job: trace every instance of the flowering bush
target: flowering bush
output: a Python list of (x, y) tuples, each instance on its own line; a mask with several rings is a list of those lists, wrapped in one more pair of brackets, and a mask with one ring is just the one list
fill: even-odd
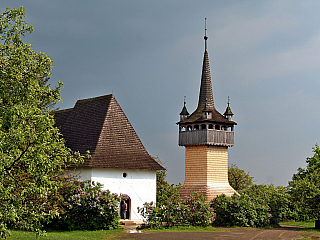
[(210, 205), (210, 204), (205, 203), (205, 198), (200, 194), (194, 193), (189, 196), (186, 197), (181, 203), (178, 209), (177, 209), (180, 216), (181, 221), (180, 222), (185, 225), (199, 226), (203, 226), (204, 227), (209, 225), (213, 222), (214, 218), (214, 213), (213, 209)]
[(292, 203), (290, 201), (290, 197), (289, 193), (288, 188), (280, 186), (276, 187), (272, 185), (253, 185), (244, 192), (246, 194), (257, 201), (258, 199), (262, 200), (269, 206), (272, 217), (270, 220), (270, 224), (277, 224), (284, 219), (291, 219), (295, 212), (291, 208)]
[(203, 196), (196, 193), (194, 193), (191, 195), (186, 197), (186, 199), (182, 200), (176, 195), (174, 195), (168, 200), (166, 205), (162, 204), (161, 206), (158, 202), (156, 206), (153, 202), (149, 203), (145, 203), (142, 208), (138, 208), (138, 212), (145, 218), (145, 225), (146, 225), (152, 228), (158, 228), (162, 226), (162, 223), (166, 223), (167, 227), (174, 226), (207, 226), (211, 224), (214, 218), (214, 214), (213, 210), (210, 205), (205, 203), (205, 199)]
[(89, 181), (75, 181), (66, 187), (70, 192), (64, 195), (63, 203), (62, 207), (63, 209), (58, 220), (51, 225), (54, 228), (74, 230), (78, 229), (85, 230), (112, 229), (117, 228), (119, 223), (119, 212), (120, 198), (117, 194), (113, 194), (108, 190), (102, 190), (102, 184), (92, 182), (88, 180)]
[(142, 208), (138, 207), (138, 211), (144, 219), (144, 225), (146, 225), (150, 227), (151, 228), (157, 228), (162, 226), (162, 219), (160, 215), (159, 217), (159, 207), (158, 207), (152, 202), (149, 203), (145, 202)]

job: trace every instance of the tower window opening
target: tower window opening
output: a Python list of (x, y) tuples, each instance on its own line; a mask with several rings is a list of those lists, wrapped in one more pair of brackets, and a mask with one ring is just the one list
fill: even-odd
[(213, 129), (213, 124), (209, 124), (208, 129)]
[(206, 129), (206, 125), (204, 124), (201, 125), (201, 130), (205, 130)]
[(215, 129), (218, 130), (220, 130), (220, 125), (215, 125)]
[(194, 128), (194, 130), (199, 130), (199, 125), (195, 125)]
[(125, 171), (123, 174), (123, 178), (126, 178), (127, 177), (127, 173)]
[(180, 128), (181, 133), (182, 132), (186, 131), (186, 128), (184, 126)]
[(188, 127), (187, 125), (187, 131), (191, 131), (192, 129), (193, 128), (189, 125)]

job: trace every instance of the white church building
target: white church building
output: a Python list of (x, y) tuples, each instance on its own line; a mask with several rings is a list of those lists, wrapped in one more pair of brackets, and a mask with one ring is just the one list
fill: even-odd
[(78, 151), (84, 156), (89, 149), (91, 157), (86, 159), (74, 170), (80, 174), (80, 179), (98, 182), (104, 185), (103, 189), (107, 189), (114, 193), (121, 194), (125, 194), (129, 196), (127, 203), (128, 207), (126, 219), (137, 220), (143, 220), (142, 216), (137, 211), (137, 207), (142, 207), (145, 202), (156, 202), (156, 170), (165, 170), (148, 153), (139, 138), (114, 96), (112, 94), (104, 96), (76, 101), (74, 108), (57, 111), (55, 114), (56, 125), (60, 127), (61, 132), (66, 142), (66, 146), (74, 151)]

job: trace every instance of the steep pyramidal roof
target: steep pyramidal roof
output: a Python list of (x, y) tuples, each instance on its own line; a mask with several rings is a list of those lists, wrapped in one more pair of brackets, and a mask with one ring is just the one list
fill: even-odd
[(199, 96), (198, 106), (196, 110), (186, 119), (183, 121), (178, 122), (181, 123), (189, 123), (203, 121), (203, 110), (210, 111), (212, 111), (212, 118), (210, 119), (205, 120), (207, 121), (211, 121), (215, 122), (232, 124), (236, 124), (235, 122), (231, 121), (230, 121), (217, 111), (214, 105), (213, 93), (212, 86), (210, 69), (208, 53), (206, 49), (205, 51), (203, 61), (201, 81)]
[[(177, 124), (186, 123), (199, 122), (204, 121), (203, 116), (203, 111), (208, 111), (212, 112), (212, 116), (210, 119), (206, 119), (206, 121), (218, 122), (219, 123), (231, 124), (233, 125), (237, 123), (229, 120), (217, 111), (214, 105), (213, 93), (212, 86), (209, 59), (207, 48), (207, 42), (208, 38), (206, 34), (205, 34), (204, 38), (205, 42), (205, 50), (203, 60), (201, 81), (198, 104), (197, 109), (188, 117), (184, 120), (177, 123)], [(205, 31), (206, 32), (206, 28)]]
[(184, 100), (184, 105), (182, 111), (181, 110), (180, 115), (189, 115), (189, 111), (188, 113), (186, 106), (186, 102)]
[(139, 138), (114, 96), (111, 94), (109, 95), (76, 101), (75, 108), (58, 111), (55, 114), (56, 125), (60, 127), (63, 137), (66, 141), (66, 145), (74, 151), (78, 151), (85, 156), (87, 150), (90, 151), (91, 158), (86, 158), (84, 162), (79, 167), (123, 168), (130, 169), (142, 169), (163, 170), (164, 168), (157, 163), (148, 153), (141, 142)]
[(200, 109), (202, 111), (205, 107), (206, 105), (206, 109), (211, 110), (215, 109), (214, 104), (213, 95), (211, 79), (210, 67), (209, 63), (209, 59), (207, 50), (205, 50), (203, 61), (202, 72), (200, 89), (198, 105), (198, 109), (196, 110)]

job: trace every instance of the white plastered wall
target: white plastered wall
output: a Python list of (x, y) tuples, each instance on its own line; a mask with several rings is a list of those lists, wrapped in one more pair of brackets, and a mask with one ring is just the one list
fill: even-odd
[[(142, 207), (145, 202), (156, 202), (156, 170), (123, 169), (117, 169), (95, 168), (79, 168), (75, 171), (80, 175), (80, 180), (89, 180), (93, 181), (98, 182), (104, 185), (103, 189), (107, 189), (114, 193), (121, 194), (126, 194), (130, 197), (131, 201), (131, 220), (139, 219), (143, 219), (141, 215), (138, 213), (137, 208)], [(123, 177), (123, 173), (126, 173), (127, 177)]]

